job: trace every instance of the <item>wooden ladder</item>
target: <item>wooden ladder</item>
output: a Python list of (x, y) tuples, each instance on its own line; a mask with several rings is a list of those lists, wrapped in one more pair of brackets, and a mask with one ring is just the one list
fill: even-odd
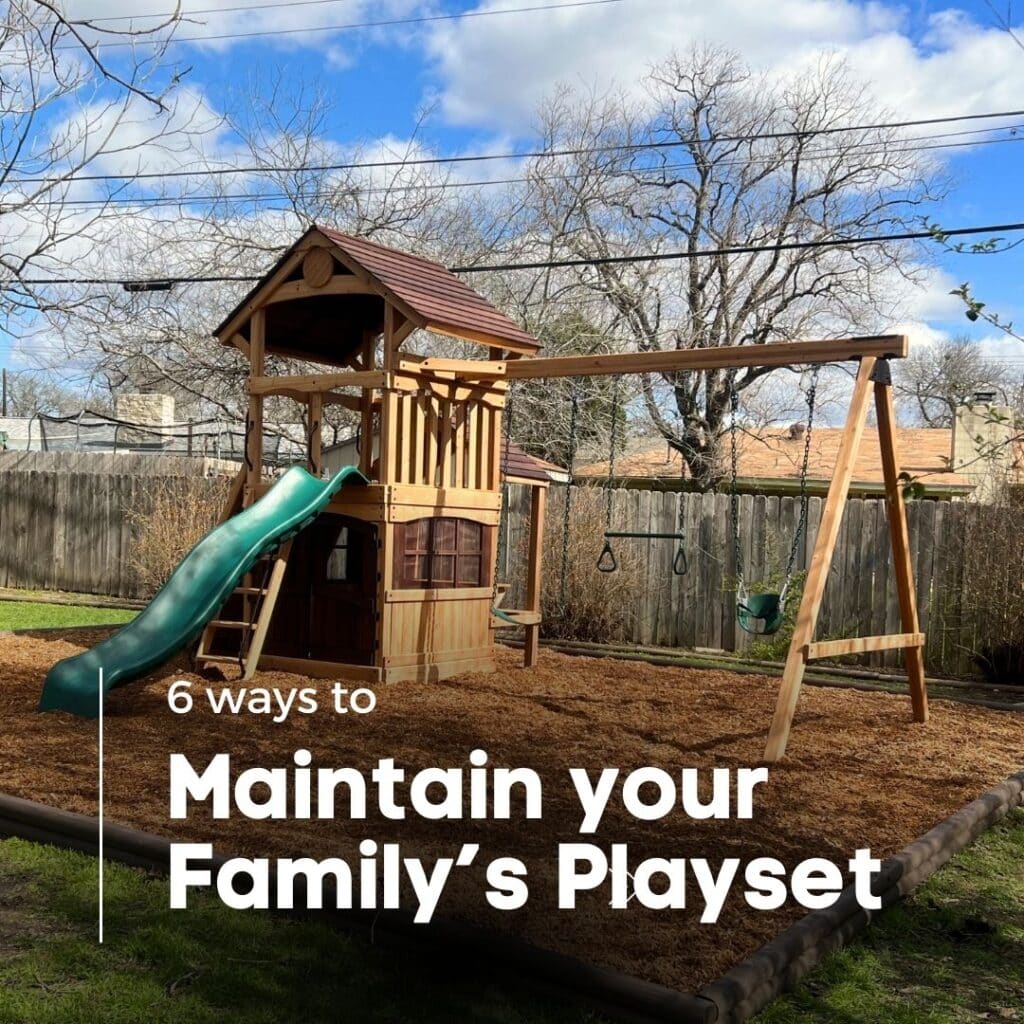
[[(232, 593), (243, 597), (244, 615), (238, 620), (215, 618), (208, 623), (201, 637), (196, 655), (196, 664), (203, 666), (210, 664), (239, 664), (242, 669), (242, 679), (249, 680), (256, 673), (287, 566), (292, 544), (289, 539), (270, 557), (273, 561), (263, 586), (252, 586), (252, 572), (247, 574), (242, 583)], [(239, 653), (235, 655), (213, 653), (215, 637), (220, 630), (237, 631), (239, 638)]]

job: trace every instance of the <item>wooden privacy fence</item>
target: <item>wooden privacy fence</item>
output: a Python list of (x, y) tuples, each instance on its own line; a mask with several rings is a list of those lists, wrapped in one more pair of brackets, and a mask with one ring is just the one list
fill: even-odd
[[(134, 547), (137, 531), (131, 512), (144, 515), (157, 491), (169, 496), (179, 492), (184, 502), (190, 494), (223, 487), (223, 480), (179, 475), (160, 476), (152, 473), (56, 472), (0, 472), (0, 587), (50, 589), (124, 597), (145, 597), (145, 589), (135, 569)], [(177, 525), (168, 523), (163, 527), (174, 531)]]
[[(676, 533), (681, 503), (683, 542), (689, 568), (685, 577), (672, 574), (676, 541), (615, 541), (621, 548), (631, 544), (643, 562), (643, 581), (638, 590), (628, 643), (747, 652), (756, 640), (738, 628), (735, 613), (736, 568), (729, 494), (617, 490), (613, 492), (613, 530)], [(892, 554), (883, 500), (854, 498), (847, 506), (819, 622), (818, 639), (900, 632), (899, 608), (892, 576)], [(963, 631), (962, 538), (972, 506), (950, 502), (916, 501), (907, 503), (919, 609), (927, 636), (926, 661), (930, 672), (971, 673), (971, 657), (958, 643)], [(739, 496), (739, 538), (748, 589), (768, 580), (767, 590), (777, 590), (799, 518), (799, 497)], [(809, 499), (807, 528), (797, 550), (796, 571), (801, 574), (807, 569), (821, 517), (823, 499)], [(509, 519), (509, 551), (519, 551), (525, 535), (528, 511), (525, 495), (513, 494)], [(548, 530), (561, 533), (564, 487), (553, 491)], [(590, 529), (595, 564), (602, 545), (603, 522), (574, 523), (573, 529)], [(559, 537), (551, 537), (545, 573), (558, 573)], [(900, 652), (882, 652), (863, 659), (873, 665), (897, 665)], [(595, 570), (591, 585), (601, 587), (603, 578)], [(511, 601), (522, 583), (516, 578)]]
[[(223, 487), (223, 481), (154, 473), (0, 471), (0, 586), (63, 590), (126, 597), (145, 596), (134, 566), (135, 521), (150, 505), (153, 493), (161, 488), (179, 489), (183, 497), (202, 487)], [(728, 495), (619, 490), (612, 493), (614, 529), (675, 533), (682, 502), (684, 545), (690, 570), (683, 577), (673, 575), (674, 541), (627, 541), (643, 560), (643, 575), (627, 635), (615, 638), (641, 644), (748, 651), (753, 639), (739, 629), (734, 614), (735, 563)], [(927, 634), (926, 663), (931, 673), (969, 674), (973, 668), (965, 636), (970, 636), (972, 608), (964, 590), (963, 539), (975, 507), (964, 503), (917, 501), (907, 504), (921, 622)], [(822, 609), (818, 638), (899, 632), (899, 617), (891, 570), (892, 559), (883, 501), (854, 499), (848, 504)], [(799, 517), (799, 499), (746, 495), (739, 498), (740, 538), (748, 585), (773, 577), (776, 585)], [(528, 534), (529, 489), (514, 487), (508, 524), (513, 586), (506, 605), (519, 606), (523, 581), (514, 573)], [(549, 512), (546, 575), (557, 574), (565, 488), (554, 488)], [(798, 551), (797, 571), (805, 571), (820, 521), (822, 499), (810, 498), (807, 530)], [(585, 550), (595, 563), (602, 545), (603, 519), (573, 526), (590, 534)], [(887, 652), (868, 657), (872, 665), (896, 665), (899, 653)], [(605, 578), (594, 570), (591, 586), (601, 587)]]

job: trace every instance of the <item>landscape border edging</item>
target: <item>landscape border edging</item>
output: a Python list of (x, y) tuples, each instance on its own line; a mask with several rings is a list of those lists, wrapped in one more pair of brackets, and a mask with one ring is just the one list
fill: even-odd
[[(829, 953), (840, 948), (865, 928), (879, 911), (866, 911), (858, 905), (852, 884), (844, 889), (833, 906), (807, 914), (752, 955), (695, 994), (681, 992), (534, 946), (518, 939), (446, 919), (435, 919), (430, 925), (417, 925), (409, 911), (324, 910), (345, 930), (370, 933), (374, 944), (380, 938), (456, 949), (505, 972), (532, 972), (543, 987), (580, 998), (603, 1012), (641, 1024), (741, 1024), (793, 986)], [(886, 908), (910, 893), (993, 824), (1024, 802), (1024, 769), (965, 806), (884, 863), (872, 889)], [(97, 855), (98, 849), (97, 818), (0, 793), (0, 834)], [(171, 839), (108, 822), (104, 827), (105, 858), (165, 875), (169, 866)], [(228, 858), (217, 855), (206, 866), (216, 868)], [(288, 917), (308, 917), (309, 911), (283, 912)]]

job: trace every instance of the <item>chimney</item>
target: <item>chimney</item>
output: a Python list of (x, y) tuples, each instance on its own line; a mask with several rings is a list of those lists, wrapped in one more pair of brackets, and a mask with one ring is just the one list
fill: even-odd
[[(174, 422), (175, 410), (175, 401), (173, 396), (159, 393), (117, 394), (115, 401), (115, 417), (120, 420), (157, 429), (171, 426)], [(159, 432), (141, 431), (125, 428), (120, 431), (118, 438), (119, 443), (128, 447), (146, 446), (155, 447), (162, 443)]]
[(1016, 434), (1013, 411), (1008, 406), (995, 405), (996, 393), (991, 391), (979, 391), (973, 395), (971, 401), (957, 407), (952, 434), (950, 469), (975, 483), (974, 499), (980, 501), (990, 500), (999, 484), (1012, 470), (1014, 459), (1014, 445), (1012, 441)]

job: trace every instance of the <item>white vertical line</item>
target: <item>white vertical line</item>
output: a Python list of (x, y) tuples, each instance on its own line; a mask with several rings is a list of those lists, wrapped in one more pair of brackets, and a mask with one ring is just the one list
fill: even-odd
[(101, 665), (98, 676), (98, 697), (99, 701), (98, 730), (98, 895), (98, 941), (101, 945), (104, 941), (104, 734), (103, 730), (104, 692), (103, 669)]

